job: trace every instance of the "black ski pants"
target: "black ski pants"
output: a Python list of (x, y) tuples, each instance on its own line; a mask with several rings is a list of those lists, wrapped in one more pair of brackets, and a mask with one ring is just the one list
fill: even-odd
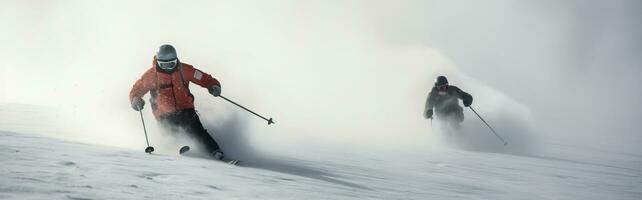
[(183, 131), (198, 142), (200, 142), (206, 149), (210, 153), (219, 150), (219, 146), (216, 142), (203, 126), (198, 115), (194, 109), (186, 109), (177, 112), (166, 115), (161, 116), (157, 118), (163, 128), (168, 132), (173, 134), (177, 134)]
[(464, 121), (463, 107), (456, 105), (456, 106), (452, 106), (447, 108), (448, 109), (437, 110), (436, 113), (437, 117), (446, 122), (452, 127), (454, 128), (458, 128), (460, 127), (460, 123)]

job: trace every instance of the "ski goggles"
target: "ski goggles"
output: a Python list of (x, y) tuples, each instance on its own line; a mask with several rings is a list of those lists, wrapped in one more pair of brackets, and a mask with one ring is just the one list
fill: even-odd
[(175, 59), (173, 60), (165, 61), (157, 60), (158, 67), (164, 70), (171, 70), (175, 68), (177, 64), (177, 59)]

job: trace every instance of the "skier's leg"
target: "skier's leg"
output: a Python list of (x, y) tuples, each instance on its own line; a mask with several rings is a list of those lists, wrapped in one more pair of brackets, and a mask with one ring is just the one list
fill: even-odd
[(460, 122), (454, 114), (451, 118), (450, 123), (451, 128), (453, 128), (453, 130), (459, 130), (460, 126), (461, 128)]
[(162, 132), (167, 135), (172, 135), (170, 136), (175, 137), (179, 136), (177, 135), (181, 130), (179, 129), (183, 126), (182, 123), (183, 119), (181, 118), (181, 114), (182, 113), (178, 112), (177, 113), (173, 113), (168, 115), (158, 117), (157, 120)]
[(456, 119), (458, 123), (460, 123), (464, 121), (463, 107), (462, 109), (460, 106), (456, 113)]
[(453, 109), (449, 116), (449, 120), (450, 124), (453, 129), (458, 130), (461, 126), (460, 124), (462, 123), (464, 119), (463, 110), (461, 107), (457, 107), (457, 109)]
[(208, 153), (212, 153), (216, 151), (220, 151), (220, 148), (218, 144), (212, 137), (204, 127), (200, 121), (200, 119), (195, 111), (196, 110), (185, 110), (184, 127), (186, 132), (196, 139), (199, 142), (204, 145)]
[(453, 130), (451, 127), (452, 119), (450, 111), (446, 109), (442, 109), (440, 110), (436, 110), (435, 115), (436, 113), (437, 118), (436, 118), (439, 125), (439, 127), (442, 133), (446, 138), (448, 141), (453, 135)]

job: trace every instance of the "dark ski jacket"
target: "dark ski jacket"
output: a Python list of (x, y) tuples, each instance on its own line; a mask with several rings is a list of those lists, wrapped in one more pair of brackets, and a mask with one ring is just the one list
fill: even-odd
[(440, 91), (435, 87), (433, 87), (427, 98), (424, 113), (428, 110), (433, 109), (436, 114), (447, 114), (453, 112), (460, 112), (464, 110), (459, 106), (458, 99), (462, 99), (464, 102), (468, 102), (472, 103), (472, 96), (455, 86), (449, 85), (445, 91)]

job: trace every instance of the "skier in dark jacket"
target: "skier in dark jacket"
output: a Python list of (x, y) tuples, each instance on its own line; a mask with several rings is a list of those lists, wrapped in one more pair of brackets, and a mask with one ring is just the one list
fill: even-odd
[(463, 108), (459, 104), (458, 99), (462, 99), (463, 105), (467, 107), (471, 105), (473, 100), (472, 96), (455, 86), (449, 85), (446, 76), (438, 76), (435, 82), (435, 84), (428, 96), (425, 106), (424, 117), (432, 120), (434, 112), (438, 118), (447, 122), (454, 128), (458, 128), (460, 123), (464, 121)]

